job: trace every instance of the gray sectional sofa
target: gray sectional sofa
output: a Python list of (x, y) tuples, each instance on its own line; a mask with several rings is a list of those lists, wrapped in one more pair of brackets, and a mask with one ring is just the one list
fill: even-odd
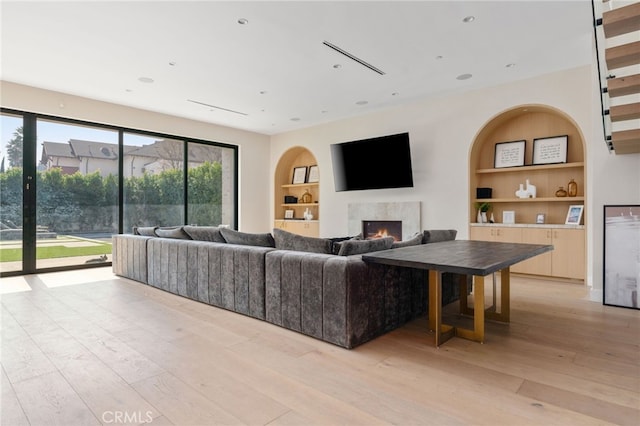
[[(142, 235), (122, 234), (113, 237), (113, 273), (184, 297), (243, 314), (347, 348), (353, 348), (428, 312), (428, 271), (365, 263), (360, 255), (370, 251), (456, 238), (455, 231), (426, 231), (409, 242), (395, 243), (388, 239), (384, 241), (328, 239), (303, 237), (275, 228), (273, 234), (249, 234), (222, 228), (185, 226), (168, 229), (140, 228), (135, 232)], [(443, 304), (458, 300), (459, 276), (444, 274)]]

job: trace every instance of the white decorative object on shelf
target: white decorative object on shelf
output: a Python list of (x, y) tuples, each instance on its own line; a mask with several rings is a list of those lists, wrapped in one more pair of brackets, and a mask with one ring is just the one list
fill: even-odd
[(527, 178), (526, 183), (525, 191), (529, 194), (530, 199), (531, 198), (536, 198), (537, 189), (535, 185), (530, 184), (530, 182)]
[(304, 214), (304, 219), (307, 220), (312, 220), (314, 216), (313, 215), (310, 211), (309, 208), (306, 208)]
[(526, 181), (526, 187), (522, 184), (519, 185), (519, 190), (515, 192), (515, 195), (519, 198), (536, 198), (537, 193), (537, 189), (535, 185), (532, 185), (528, 179)]

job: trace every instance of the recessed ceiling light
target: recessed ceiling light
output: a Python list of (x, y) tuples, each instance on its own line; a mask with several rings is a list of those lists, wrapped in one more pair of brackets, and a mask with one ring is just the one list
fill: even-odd
[(442, 55), (438, 55), (434, 58), (437, 60), (439, 60), (443, 59), (443, 56)]
[(267, 91), (263, 90), (259, 92), (262, 96), (263, 95), (267, 93)]
[(329, 111), (325, 110), (322, 110), (321, 113), (323, 114), (325, 114)]
[(466, 74), (462, 74), (456, 77), (457, 80), (466, 80), (471, 78), (472, 76), (472, 74), (468, 74), (468, 73)]
[(125, 90), (125, 91), (130, 93), (134, 91), (133, 90), (129, 88), (128, 88), (126, 89)]
[(147, 77), (140, 77), (137, 79), (141, 82), (146, 83), (152, 83), (155, 81), (151, 78)]
[(506, 68), (510, 68), (515, 67), (516, 64), (514, 63), (509, 63), (505, 65)]
[(245, 18), (239, 18), (237, 21), (237, 23), (241, 25), (245, 25), (248, 24), (248, 20)]
[(474, 21), (475, 19), (475, 17), (473, 16), (468, 16), (462, 19), (464, 20), (461, 20), (465, 23), (469, 23)]
[(339, 69), (343, 66), (340, 64), (334, 64), (333, 67), (335, 69)]
[(398, 96), (400, 94), (398, 92), (394, 92), (390, 95), (394, 96)]
[(298, 117), (294, 117), (289, 120), (293, 121), (298, 121), (302, 120)]
[(176, 62), (172, 61), (168, 63), (170, 66), (175, 66), (176, 64)]
[(357, 100), (356, 105), (364, 105), (368, 104), (368, 101), (363, 100), (362, 101), (358, 101)]

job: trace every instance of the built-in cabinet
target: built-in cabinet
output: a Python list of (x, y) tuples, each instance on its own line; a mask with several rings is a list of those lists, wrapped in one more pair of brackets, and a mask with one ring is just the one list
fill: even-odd
[(470, 231), (470, 239), (475, 240), (517, 243), (549, 244), (554, 246), (554, 250), (511, 266), (511, 271), (517, 273), (550, 276), (550, 277), (583, 280), (585, 275), (585, 259), (586, 255), (584, 241), (584, 229), (580, 228), (571, 229), (559, 227), (526, 225), (509, 226), (472, 224)]
[[(586, 246), (584, 224), (587, 219), (584, 215), (580, 226), (564, 225), (570, 205), (584, 205), (586, 178), (584, 158), (584, 144), (581, 134), (573, 122), (563, 113), (545, 106), (529, 105), (507, 111), (494, 118), (481, 130), (473, 144), (470, 159), (470, 190), (469, 199), (470, 239), (479, 240), (549, 244), (555, 245), (553, 251), (515, 265), (510, 269), (514, 272), (573, 279), (584, 279), (585, 273)], [(568, 135), (567, 162), (558, 164), (532, 165), (534, 139)], [(496, 143), (525, 140), (525, 165), (517, 167), (494, 168), (494, 160)], [(488, 216), (493, 214), (494, 224), (476, 224), (477, 211), (476, 207), (478, 202), (489, 202), (491, 206)], [(525, 184), (527, 180), (536, 187), (536, 198), (518, 198), (515, 194), (521, 184)], [(577, 182), (577, 196), (557, 197), (556, 193), (561, 187), (566, 191), (570, 180)], [(491, 188), (491, 198), (477, 198), (476, 188)], [(514, 212), (515, 224), (503, 224), (503, 212)], [(544, 224), (537, 223), (537, 217), (544, 214)]]
[[(316, 159), (310, 151), (303, 147), (292, 147), (282, 155), (276, 167), (274, 179), (275, 184), (274, 193), (274, 227), (286, 230), (290, 232), (302, 235), (315, 237), (319, 236), (319, 192), (320, 182), (308, 182), (310, 166), (317, 166)], [(307, 168), (305, 183), (293, 183), (294, 170), (301, 167)], [(308, 210), (313, 216), (312, 220), (304, 220), (304, 213)], [(295, 197), (298, 202), (292, 202), (284, 197)], [(290, 212), (291, 217), (287, 217), (287, 212)], [(310, 200), (303, 199), (310, 197)]]

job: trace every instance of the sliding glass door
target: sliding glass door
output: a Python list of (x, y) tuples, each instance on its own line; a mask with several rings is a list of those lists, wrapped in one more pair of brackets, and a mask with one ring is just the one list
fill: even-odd
[(36, 269), (74, 266), (90, 263), (103, 263), (111, 261), (111, 236), (118, 232), (118, 188), (119, 162), (118, 131), (107, 129), (38, 119), (37, 123), (36, 222)]
[(3, 113), (0, 117), (0, 127), (2, 131), (0, 143), (0, 272), (13, 272), (22, 270), (23, 248), (23, 192), (22, 188), (23, 182), (23, 121), (22, 116), (16, 116)]
[(31, 113), (3, 109), (0, 114), (2, 134), (0, 144), (0, 274), (4, 276), (105, 265), (112, 261), (111, 236), (118, 233), (130, 233), (135, 226), (217, 225), (224, 224), (236, 229), (237, 221), (237, 147), (72, 120), (43, 116)]

